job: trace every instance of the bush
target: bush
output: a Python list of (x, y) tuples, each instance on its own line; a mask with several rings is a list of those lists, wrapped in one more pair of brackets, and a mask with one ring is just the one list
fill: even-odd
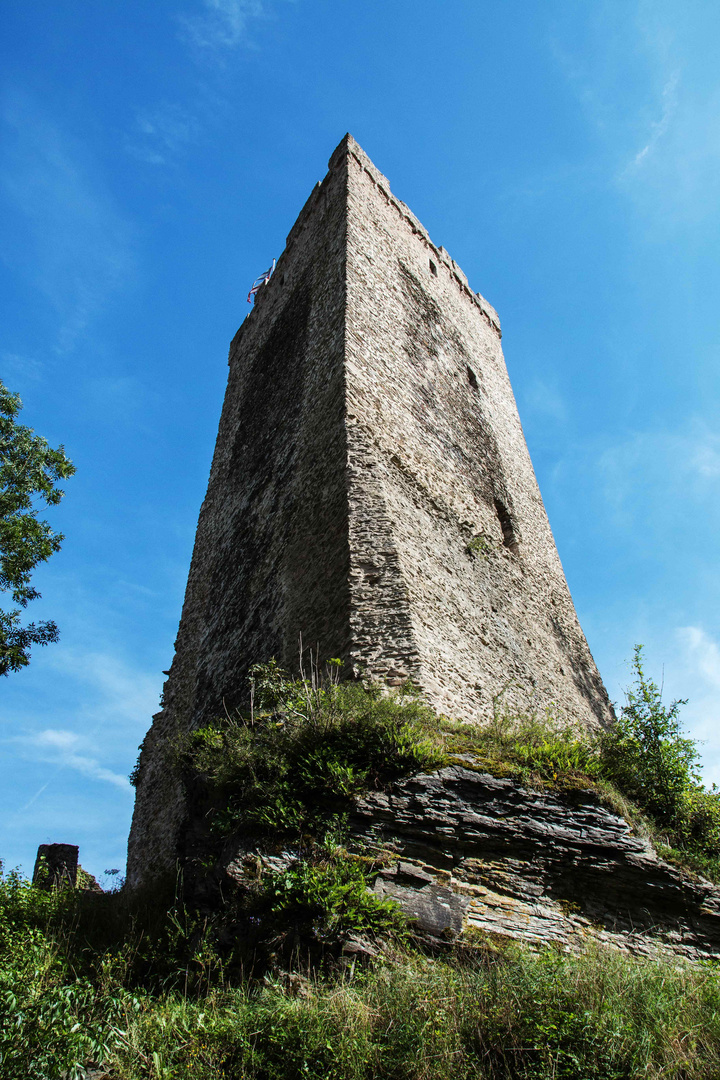
[(634, 649), (633, 669), (636, 677), (634, 686), (627, 691), (627, 699), (616, 722), (601, 738), (601, 759), (603, 774), (642, 810), (650, 816), (655, 824), (665, 835), (671, 846), (696, 858), (704, 871), (716, 876), (719, 868), (714, 862), (720, 855), (720, 794), (714, 787), (708, 791), (701, 783), (697, 743), (683, 733), (678, 713), (685, 700), (674, 700), (669, 707), (663, 704), (661, 691), (655, 682), (645, 675), (641, 645)]
[(654, 817), (658, 824), (672, 828), (682, 819), (685, 792), (699, 786), (698, 753), (695, 742), (683, 735), (678, 715), (683, 700), (674, 701), (669, 707), (663, 706), (661, 692), (653, 681), (645, 676), (642, 655), (642, 646), (637, 645), (634, 651), (633, 667), (637, 683), (627, 691), (627, 700), (615, 723), (602, 739), (602, 755), (605, 774), (626, 794)]
[(318, 863), (302, 858), (285, 870), (265, 873), (248, 906), (251, 917), (265, 923), (265, 936), (270, 932), (275, 943), (289, 935), (296, 948), (301, 948), (311, 941), (332, 946), (341, 945), (348, 936), (358, 934), (366, 936), (389, 934), (396, 940), (407, 937), (407, 922), (394, 901), (377, 897), (368, 887), (374, 875), (371, 868), (364, 867), (360, 862), (342, 857)]
[(250, 712), (220, 719), (212, 725), (191, 734), (180, 747), (186, 784), (208, 803), (205, 812), (216, 835), (224, 836), (240, 826), (257, 834), (300, 838), (304, 834), (322, 835), (335, 827), (355, 796), (398, 776), (439, 766), (445, 759), (433, 736), (439, 725), (432, 711), (410, 690), (384, 695), (379, 688), (339, 682), (333, 666), (325, 679), (291, 678), (273, 662), (255, 666), (251, 671), (252, 703)]
[(50, 991), (36, 980), (34, 990), (47, 1006), (42, 1024), (27, 1011), (3, 1028), (2, 1076), (8, 1080), (78, 1078), (94, 1064), (116, 1080), (418, 1080), (601, 1080), (621, 1080), (641, 1076), (651, 1080), (714, 1080), (720, 1073), (720, 980), (715, 966), (647, 961), (600, 949), (573, 956), (548, 949), (535, 953), (517, 946), (499, 950), (479, 947), (450, 957), (430, 959), (399, 952), (367, 967), (348, 967), (328, 978), (277, 976), (231, 989), (213, 988), (192, 996), (180, 989), (135, 996), (102, 981), (55, 982)]

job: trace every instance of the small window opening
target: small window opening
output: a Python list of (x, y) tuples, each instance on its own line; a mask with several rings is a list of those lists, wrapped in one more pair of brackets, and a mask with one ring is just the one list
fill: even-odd
[(435, 263), (431, 260), (429, 260), (429, 267), (432, 274), (437, 277), (437, 267)]
[(478, 381), (476, 376), (473, 370), (467, 365), (467, 375), (468, 381), (471, 387), (476, 390), (478, 389)]
[(518, 544), (517, 539), (510, 514), (504, 504), (499, 500), (495, 498), (494, 502), (496, 511), (503, 535), (503, 545), (512, 552), (517, 554), (518, 550)]

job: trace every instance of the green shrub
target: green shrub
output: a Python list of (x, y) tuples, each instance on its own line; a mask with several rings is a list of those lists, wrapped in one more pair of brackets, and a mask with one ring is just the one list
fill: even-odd
[(695, 742), (683, 735), (678, 715), (682, 700), (674, 701), (669, 707), (663, 706), (660, 688), (643, 673), (642, 646), (635, 646), (633, 666), (637, 683), (627, 691), (627, 700), (614, 724), (605, 735), (602, 742), (603, 765), (606, 776), (641, 807), (649, 812), (661, 826), (675, 827), (682, 820), (685, 795), (688, 790), (699, 786), (698, 753)]
[[(484, 729), (436, 717), (410, 689), (393, 694), (338, 681), (336, 664), (325, 678), (291, 679), (273, 663), (253, 668), (251, 710), (193, 733), (178, 749), (189, 793), (212, 822), (218, 847), (237, 828), (294, 854), (283, 871), (262, 869), (219, 908), (183, 902), (181, 884), (171, 882), (144, 895), (36, 889), (14, 872), (0, 878), (0, 1074), (4, 1080), (79, 1078), (94, 1064), (116, 1080), (372, 1080), (475, 1080), (620, 1080), (641, 1075), (649, 1080), (714, 1080), (720, 1073), (720, 979), (717, 966), (643, 960), (599, 950), (573, 956), (549, 948), (533, 953), (518, 947), (465, 946), (431, 959), (412, 949), (403, 915), (370, 889), (377, 866), (328, 842), (356, 793), (457, 759), (534, 784), (601, 788), (607, 777), (654, 817), (673, 847), (661, 853), (719, 876), (720, 797), (699, 784), (695, 744), (682, 733), (677, 702), (664, 708), (658, 688), (644, 675), (641, 650), (635, 650), (636, 681), (614, 731), (594, 741), (551, 715), (513, 717), (499, 710)], [(385, 938), (380, 960), (346, 964), (340, 948), (353, 935)]]
[(601, 738), (601, 761), (603, 775), (650, 817), (671, 848), (675, 848), (704, 872), (716, 877), (720, 866), (720, 793), (714, 787), (708, 791), (701, 782), (697, 744), (683, 732), (678, 713), (685, 700), (673, 701), (670, 706), (664, 706), (660, 689), (654, 681), (645, 675), (641, 645), (634, 649), (635, 685), (627, 691), (627, 699), (616, 722)]
[(252, 705), (250, 712), (220, 719), (210, 726), (192, 733), (180, 749), (187, 786), (201, 788), (207, 803), (206, 814), (216, 835), (223, 836), (240, 826), (260, 834), (294, 836), (322, 834), (335, 827), (355, 795), (402, 775), (436, 767), (445, 760), (433, 735), (439, 725), (433, 713), (414, 693), (383, 694), (378, 687), (366, 688), (356, 683), (339, 683), (332, 670), (329, 679), (292, 679), (273, 662), (255, 666), (251, 671)]
[(273, 661), (251, 669), (251, 707), (248, 713), (223, 718), (185, 739), (181, 754), (186, 781), (200, 802), (217, 844), (240, 827), (248, 834), (294, 842), (309, 835), (320, 841), (329, 833), (341, 834), (344, 817), (354, 796), (413, 772), (436, 768), (455, 760), (530, 784), (598, 791), (604, 798), (629, 800), (631, 817), (639, 822), (645, 814), (654, 837), (674, 851), (675, 860), (720, 880), (720, 792), (705, 789), (699, 781), (697, 744), (683, 733), (679, 718), (680, 700), (666, 707), (656, 684), (644, 674), (641, 646), (636, 646), (634, 657), (635, 682), (614, 726), (598, 738), (548, 711), (532, 715), (514, 715), (496, 705), (491, 723), (480, 726), (437, 717), (411, 688), (388, 694), (377, 687), (338, 681), (340, 661), (331, 661), (322, 679), (314, 668), (310, 677), (292, 678)]
[(316, 864), (306, 859), (299, 860), (283, 871), (266, 872), (248, 907), (251, 917), (266, 922), (265, 935), (270, 931), (276, 943), (280, 937), (290, 935), (297, 947), (311, 940), (320, 944), (339, 945), (351, 934), (369, 935), (390, 934), (396, 939), (407, 937), (407, 921), (394, 901), (377, 897), (368, 887), (374, 875), (359, 862), (342, 857)]
[(465, 552), (473, 558), (487, 559), (492, 550), (492, 542), (482, 533), (473, 537), (466, 546)]

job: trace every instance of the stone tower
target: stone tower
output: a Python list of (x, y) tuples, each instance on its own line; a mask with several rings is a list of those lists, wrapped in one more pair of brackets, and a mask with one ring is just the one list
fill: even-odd
[(349, 134), (341, 142), (289, 234), (277, 267), (230, 346), (228, 384), (206, 498), (201, 511), (174, 659), (164, 692), (164, 704), (144, 742), (129, 850), (128, 882), (135, 886), (182, 855), (184, 796), (168, 762), (174, 733), (196, 727), (244, 698), (248, 666), (274, 656), (289, 668), (296, 666), (299, 635), (324, 658), (343, 657), (346, 672), (397, 684), (410, 675), (437, 709), (455, 717), (481, 721), (498, 703), (511, 709), (555, 708), (587, 728), (609, 723), (612, 708), (577, 619), (533, 471), (501, 350), (499, 318), (444, 249), (435, 247), (426, 231)]

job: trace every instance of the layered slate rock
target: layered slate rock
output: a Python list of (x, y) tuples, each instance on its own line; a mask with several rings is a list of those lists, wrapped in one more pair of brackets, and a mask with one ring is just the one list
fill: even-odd
[(202, 507), (173, 662), (159, 712), (143, 745), (128, 861), (128, 883), (134, 887), (183, 861), (190, 807), (173, 763), (178, 738), (244, 701), (249, 665), (274, 658), (294, 669), (300, 636), (324, 658), (340, 657), (348, 677), (368, 677), (392, 685), (411, 677), (435, 708), (459, 719), (482, 722), (499, 706), (515, 711), (551, 708), (587, 729), (611, 723), (612, 709), (578, 622), (530, 461), (502, 353), (499, 318), (443, 247), (439, 247), (349, 135), (333, 153), (326, 178), (316, 186), (292, 229), (274, 272), (230, 346), (228, 382), (206, 499)]
[(588, 791), (533, 791), (510, 779), (499, 778), (456, 764), (432, 774), (421, 775), (393, 784), (387, 791), (371, 793), (357, 803), (350, 822), (353, 837), (373, 849), (392, 852), (394, 858), (376, 879), (375, 891), (395, 899), (423, 932), (450, 940), (469, 930), (535, 943), (576, 947), (592, 939), (640, 953), (670, 951), (693, 958), (720, 955), (720, 887), (684, 872), (659, 858), (649, 841), (633, 833), (627, 822), (602, 804), (598, 795)]
[[(413, 776), (356, 801), (349, 819), (348, 845), (352, 853), (375, 859), (379, 870), (372, 886), (377, 895), (397, 902), (422, 940), (450, 946), (461, 942), (516, 941), (535, 947), (548, 946), (579, 951), (594, 942), (645, 956), (676, 955), (692, 960), (720, 957), (720, 887), (661, 860), (648, 840), (638, 835), (592, 791), (540, 791), (459, 764), (432, 773)], [(263, 872), (285, 872), (299, 856), (294, 850), (265, 849), (249, 838), (230, 839), (212, 876), (213, 888), (231, 896), (233, 887), (254, 886)]]

